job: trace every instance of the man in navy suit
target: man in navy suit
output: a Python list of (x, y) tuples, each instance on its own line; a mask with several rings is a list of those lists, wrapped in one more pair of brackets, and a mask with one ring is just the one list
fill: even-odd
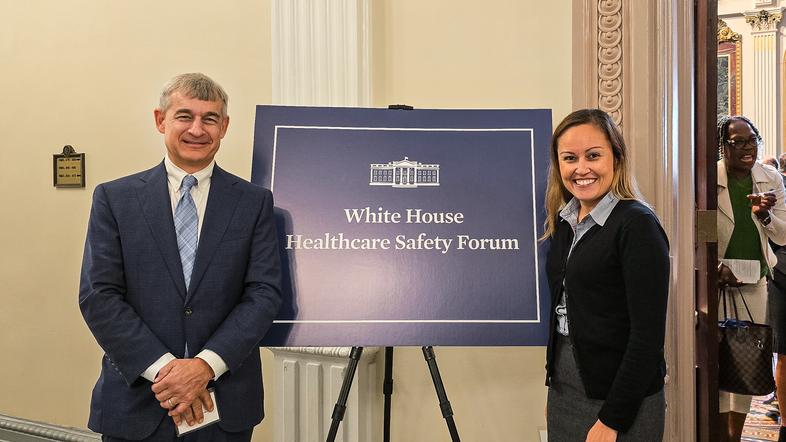
[[(218, 408), (220, 422), (187, 434), (186, 440), (247, 441), (264, 415), (259, 342), (268, 330), (280, 307), (280, 268), (271, 192), (219, 169), (213, 159), (228, 128), (227, 95), (219, 85), (203, 74), (183, 74), (167, 82), (154, 115), (157, 128), (163, 135), (167, 151), (164, 161), (150, 170), (99, 185), (94, 192), (81, 273), (79, 305), (86, 322), (104, 352), (101, 372), (92, 394), (89, 428), (103, 435), (104, 440), (174, 440), (176, 426), (185, 420), (190, 426), (203, 421), (203, 411)], [(214, 389), (216, 401), (212, 401), (207, 388)]]

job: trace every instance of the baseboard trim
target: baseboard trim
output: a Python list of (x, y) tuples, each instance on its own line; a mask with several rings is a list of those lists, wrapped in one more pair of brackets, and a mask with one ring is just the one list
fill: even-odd
[(18, 433), (24, 435), (32, 436), (46, 440), (69, 442), (94, 442), (102, 440), (100, 435), (87, 430), (65, 427), (13, 417), (0, 414), (0, 441), (3, 441), (5, 436), (9, 436), (13, 433)]

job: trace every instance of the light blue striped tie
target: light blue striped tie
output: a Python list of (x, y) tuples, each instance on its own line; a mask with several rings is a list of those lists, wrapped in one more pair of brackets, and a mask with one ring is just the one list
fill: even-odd
[(180, 199), (175, 210), (174, 223), (185, 282), (186, 289), (188, 290), (194, 265), (196, 252), (198, 241), (198, 219), (197, 210), (193, 199), (190, 193), (191, 188), (197, 184), (197, 180), (193, 175), (188, 175), (183, 178), (180, 190)]

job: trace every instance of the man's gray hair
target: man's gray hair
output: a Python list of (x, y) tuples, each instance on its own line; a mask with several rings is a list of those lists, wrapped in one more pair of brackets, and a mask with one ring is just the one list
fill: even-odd
[(174, 77), (165, 84), (160, 97), (159, 107), (164, 114), (170, 106), (170, 98), (173, 93), (178, 92), (189, 98), (193, 98), (205, 101), (222, 101), (222, 115), (227, 116), (228, 100), (228, 96), (222, 87), (216, 82), (209, 77), (201, 73), (185, 73)]

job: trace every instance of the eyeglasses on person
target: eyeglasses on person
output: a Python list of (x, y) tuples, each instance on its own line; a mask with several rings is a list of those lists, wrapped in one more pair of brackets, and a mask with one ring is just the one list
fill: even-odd
[(732, 149), (739, 150), (743, 149), (748, 146), (754, 148), (758, 148), (760, 144), (759, 138), (755, 136), (746, 139), (745, 138), (729, 139), (726, 140), (726, 144), (732, 148)]

